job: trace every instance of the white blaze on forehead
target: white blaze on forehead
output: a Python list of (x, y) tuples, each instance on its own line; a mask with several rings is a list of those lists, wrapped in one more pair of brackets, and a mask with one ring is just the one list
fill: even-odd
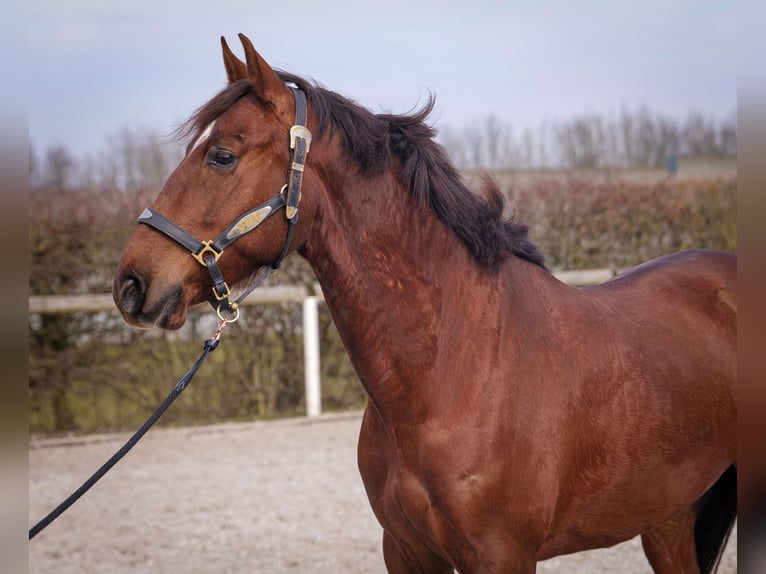
[(210, 137), (216, 123), (216, 119), (207, 126), (196, 140), (193, 145), (189, 152), (190, 153)]

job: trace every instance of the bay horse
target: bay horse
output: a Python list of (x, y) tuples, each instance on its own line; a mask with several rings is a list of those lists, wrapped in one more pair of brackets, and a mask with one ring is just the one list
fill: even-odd
[(368, 399), (359, 437), (358, 464), (372, 509), (382, 526), (384, 560), (389, 572), (532, 573), (538, 561), (558, 555), (609, 546), (639, 536), (655, 573), (714, 571), (736, 517), (736, 255), (701, 250), (663, 256), (591, 288), (573, 288), (556, 280), (523, 224), (503, 216), (503, 199), (494, 182), (487, 180), (482, 195), (468, 190), (425, 122), (434, 102), (406, 115), (374, 114), (350, 100), (295, 75), (272, 69), (242, 34), (245, 61), (239, 60), (221, 37), (228, 84), (184, 124), (190, 141), (186, 154), (131, 237), (117, 268), (112, 295), (128, 324), (176, 330), (184, 323), (188, 307), (211, 299), (226, 319), (237, 312), (229, 287), (250, 285), (257, 270), (276, 268), (286, 254), (297, 252), (309, 262)]

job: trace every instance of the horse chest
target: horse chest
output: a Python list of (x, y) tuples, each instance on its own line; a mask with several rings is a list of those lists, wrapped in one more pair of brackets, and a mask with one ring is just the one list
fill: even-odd
[(445, 448), (441, 441), (416, 441), (410, 437), (407, 441), (400, 437), (365, 434), (364, 429), (360, 438), (360, 469), (374, 513), (388, 536), (400, 546), (416, 553), (425, 549), (447, 561), (457, 564), (467, 557), (476, 556), (475, 534), (488, 528), (502, 529), (495, 523), (491, 528), (483, 518), (495, 516), (492, 520), (502, 522), (502, 514), (497, 514), (496, 477), (498, 468), (492, 465), (478, 469), (469, 470)]
[(387, 535), (403, 550), (417, 555), (425, 549), (447, 561), (451, 561), (462, 554), (471, 552), (471, 544), (465, 537), (461, 527), (455, 522), (456, 518), (436, 495), (435, 485), (429, 483), (415, 473), (406, 468), (394, 467), (389, 470), (380, 495), (373, 504), (374, 510)]
[(360, 469), (367, 493), (376, 515), (383, 526), (388, 530), (396, 531), (425, 530), (428, 523), (433, 521), (434, 509), (427, 485), (414, 473), (408, 469), (406, 464), (398, 457), (394, 449), (379, 442), (374, 456), (360, 457)]
[(359, 443), (359, 467), (369, 500), (378, 520), (387, 532), (400, 540), (417, 541), (432, 547), (445, 543), (446, 517), (435, 496), (435, 485), (431, 484), (410, 458), (403, 453), (392, 436), (370, 421), (369, 415), (362, 428)]
[(411, 473), (400, 469), (392, 469), (386, 482), (380, 499), (385, 520), (393, 526), (405, 526), (414, 527), (418, 530), (424, 530), (434, 518), (434, 508), (426, 485)]

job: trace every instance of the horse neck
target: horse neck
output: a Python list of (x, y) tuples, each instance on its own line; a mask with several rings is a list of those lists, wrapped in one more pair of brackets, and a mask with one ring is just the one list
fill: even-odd
[(333, 185), (331, 195), (325, 198), (310, 239), (303, 251), (321, 284), (327, 304), (356, 371), (373, 405), (386, 420), (417, 420), (428, 416), (428, 411), (451, 389), (440, 388), (438, 365), (442, 365), (451, 343), (453, 354), (465, 340), (463, 332), (475, 331), (478, 323), (487, 324), (497, 319), (497, 308), (486, 304), (478, 306), (483, 312), (464, 313), (471, 300), (498, 297), (497, 274), (478, 267), (456, 235), (442, 224), (428, 207), (419, 207), (393, 172), (377, 178), (351, 177), (341, 185)]

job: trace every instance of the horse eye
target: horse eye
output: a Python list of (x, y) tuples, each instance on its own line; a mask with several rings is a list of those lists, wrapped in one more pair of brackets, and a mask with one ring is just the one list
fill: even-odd
[(213, 148), (208, 153), (207, 160), (207, 164), (215, 168), (224, 169), (233, 167), (239, 159), (233, 153), (225, 149), (219, 148)]

